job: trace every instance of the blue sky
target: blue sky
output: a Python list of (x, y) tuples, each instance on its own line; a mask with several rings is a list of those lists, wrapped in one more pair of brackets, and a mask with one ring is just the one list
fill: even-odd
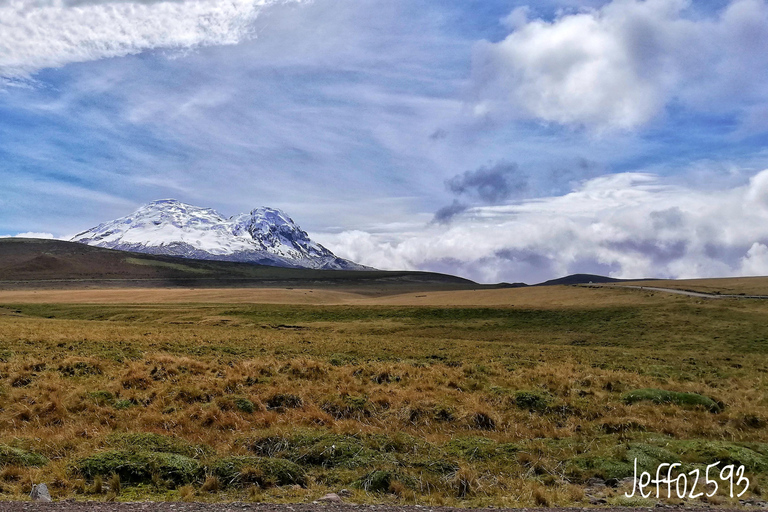
[(484, 281), (537, 281), (575, 272), (596, 272), (622, 277), (698, 277), (768, 274), (768, 178), (762, 173), (768, 166), (768, 2), (761, 0), (688, 2), (683, 0), (543, 1), (304, 0), (52, 1), (0, 2), (0, 234), (39, 233), (63, 238), (127, 213), (152, 200), (170, 197), (232, 215), (263, 205), (281, 208), (321, 243), (340, 255), (375, 267), (440, 270)]

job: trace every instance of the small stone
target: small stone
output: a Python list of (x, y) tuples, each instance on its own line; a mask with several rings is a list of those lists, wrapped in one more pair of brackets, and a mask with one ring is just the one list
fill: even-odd
[(342, 489), (336, 494), (342, 498), (348, 498), (352, 496), (352, 492), (350, 490), (346, 489)]
[(37, 485), (33, 485), (32, 490), (30, 494), (30, 498), (34, 501), (45, 502), (51, 502), (52, 499), (45, 483)]
[(341, 497), (338, 494), (334, 493), (328, 493), (322, 497), (317, 500), (318, 502), (335, 503), (341, 503), (342, 501)]

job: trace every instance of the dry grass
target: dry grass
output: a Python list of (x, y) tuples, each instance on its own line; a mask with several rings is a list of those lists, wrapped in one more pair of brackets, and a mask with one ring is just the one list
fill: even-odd
[(768, 295), (768, 277), (740, 277), (738, 278), (689, 279), (685, 280), (663, 280), (641, 281), (628, 283), (632, 285), (661, 287), (697, 291), (708, 293), (758, 295)]
[[(637, 453), (654, 462), (663, 449), (695, 467), (710, 456), (742, 458), (759, 490), (768, 474), (766, 374), (768, 369), (768, 306), (758, 301), (704, 301), (621, 290), (554, 288), (548, 299), (540, 291), (490, 290), (516, 295), (514, 307), (439, 307), (350, 304), (343, 305), (155, 304), (9, 304), (0, 310), (0, 444), (17, 451), (0, 452), (0, 498), (19, 498), (41, 479), (49, 483), (54, 496), (87, 499), (224, 499), (305, 501), (344, 487), (354, 489), (353, 501), (511, 506), (586, 504), (585, 483), (591, 475), (611, 479)], [(721, 413), (682, 403), (627, 402), (626, 392), (646, 388), (702, 394), (725, 405)], [(167, 437), (124, 437), (129, 433), (153, 433)], [(92, 473), (83, 473), (83, 460), (90, 460)], [(617, 492), (609, 487), (605, 499), (617, 499)], [(150, 471), (127, 470), (134, 462)], [(456, 302), (469, 301), (463, 294), (457, 291)]]
[(383, 306), (428, 306), (449, 307), (453, 306), (476, 307), (486, 306), (503, 307), (531, 307), (544, 308), (577, 307), (585, 303), (595, 306), (637, 305), (648, 302), (641, 293), (626, 291), (591, 289), (572, 286), (549, 286), (545, 287), (414, 292), (402, 294), (372, 293), (366, 289), (335, 290), (325, 289), (263, 288), (227, 289), (189, 289), (169, 288), (53, 290), (0, 290), (0, 304), (143, 304), (219, 304), (223, 303), (238, 304), (335, 305)]

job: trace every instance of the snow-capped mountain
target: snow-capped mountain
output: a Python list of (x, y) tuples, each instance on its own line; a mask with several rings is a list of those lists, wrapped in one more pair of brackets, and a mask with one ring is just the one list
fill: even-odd
[(338, 257), (321, 245), (310, 240), (309, 236), (283, 212), (277, 209), (264, 207), (255, 209), (248, 214), (240, 214), (227, 219), (213, 209), (197, 207), (172, 199), (151, 202), (125, 217), (101, 224), (75, 236), (70, 240), (96, 246), (113, 249), (191, 258), (255, 263), (274, 266), (345, 270), (361, 270), (369, 268)]

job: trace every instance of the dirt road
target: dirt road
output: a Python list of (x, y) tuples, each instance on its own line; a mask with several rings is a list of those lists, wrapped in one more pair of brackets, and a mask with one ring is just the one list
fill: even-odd
[(768, 299), (768, 296), (764, 295), (720, 294), (706, 293), (680, 289), (630, 285), (603, 285), (603, 287), (612, 288), (627, 288), (676, 294), (694, 297), (713, 299), (735, 298), (740, 299)]

